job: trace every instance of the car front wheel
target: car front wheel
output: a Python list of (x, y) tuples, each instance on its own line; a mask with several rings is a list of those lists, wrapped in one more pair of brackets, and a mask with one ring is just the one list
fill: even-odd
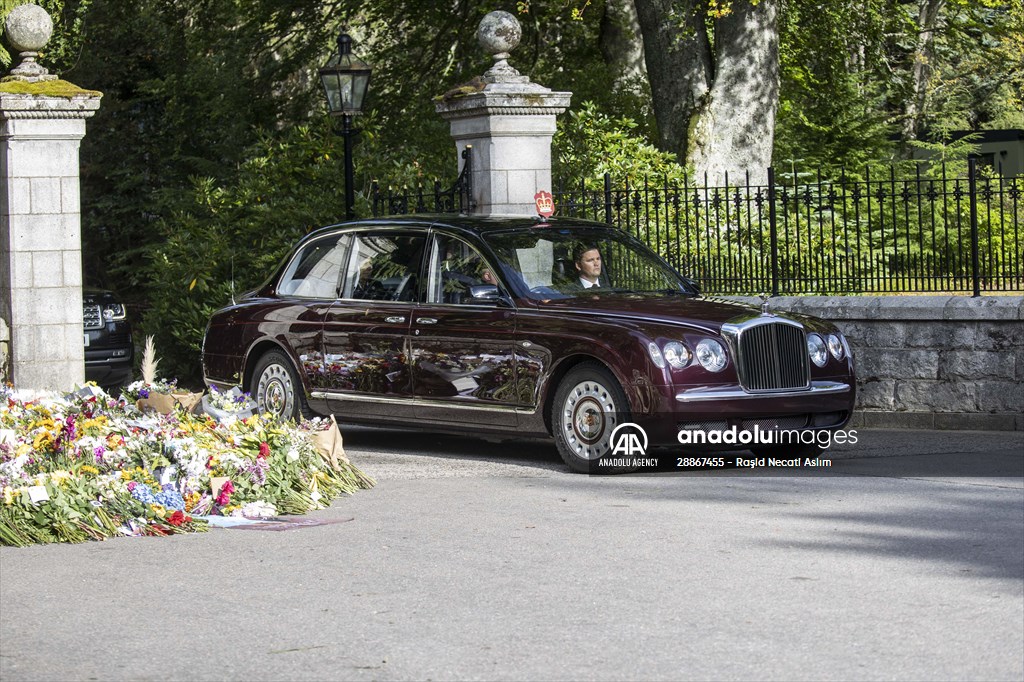
[(629, 421), (629, 409), (625, 394), (614, 376), (602, 365), (588, 362), (579, 365), (570, 371), (559, 384), (552, 407), (552, 425), (555, 442), (561, 458), (573, 471), (583, 473), (620, 473), (627, 470), (621, 467), (597, 467), (597, 461), (609, 453), (611, 435), (617, 424)]
[(274, 350), (262, 355), (253, 370), (249, 391), (257, 404), (260, 414), (269, 413), (281, 419), (297, 420), (311, 414), (306, 404), (301, 383), (289, 360), (282, 352)]

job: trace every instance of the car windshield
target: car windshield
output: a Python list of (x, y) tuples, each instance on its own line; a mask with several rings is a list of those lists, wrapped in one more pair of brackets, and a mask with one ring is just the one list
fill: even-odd
[(485, 238), (500, 261), (503, 270), (510, 279), (521, 281), (530, 298), (541, 300), (575, 297), (596, 286), (601, 291), (615, 293), (646, 293), (694, 295), (693, 291), (671, 267), (644, 245), (623, 232), (599, 228), (547, 228), (538, 226), (530, 229), (487, 233)]

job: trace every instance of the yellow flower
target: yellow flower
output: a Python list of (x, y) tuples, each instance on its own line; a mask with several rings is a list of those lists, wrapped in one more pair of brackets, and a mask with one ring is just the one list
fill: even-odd
[(83, 465), (78, 469), (83, 473), (89, 473), (95, 475), (99, 475), (100, 472), (97, 468), (90, 465)]
[(51, 433), (47, 431), (42, 431), (36, 435), (33, 441), (33, 449), (39, 451), (47, 449), (52, 445), (53, 437)]
[(88, 435), (96, 435), (94, 432), (107, 424), (108, 419), (104, 414), (93, 418), (85, 420), (79, 424), (78, 428), (79, 432)]
[(5, 505), (10, 505), (13, 503), (14, 493), (13, 489), (9, 486), (3, 486), (3, 499)]
[(151, 504), (150, 507), (157, 516), (161, 518), (165, 516), (166, 511), (165, 507), (159, 504)]

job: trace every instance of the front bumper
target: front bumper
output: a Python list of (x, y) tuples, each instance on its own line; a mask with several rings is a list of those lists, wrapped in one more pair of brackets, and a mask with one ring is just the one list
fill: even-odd
[(735, 386), (709, 387), (698, 387), (684, 390), (677, 393), (674, 399), (678, 402), (686, 404), (728, 400), (761, 400), (768, 399), (775, 400), (787, 398), (812, 398), (825, 395), (832, 396), (840, 394), (853, 392), (853, 387), (849, 384), (836, 381), (812, 381), (809, 388), (783, 391), (763, 392), (749, 392)]
[(102, 349), (85, 350), (85, 379), (104, 387), (117, 387), (130, 383), (133, 376), (133, 348)]
[(852, 379), (846, 378), (814, 379), (808, 388), (770, 392), (750, 392), (735, 384), (716, 386), (659, 386), (660, 400), (653, 401), (654, 409), (643, 414), (633, 413), (633, 420), (643, 427), (653, 443), (678, 444), (679, 431), (688, 430), (753, 430), (756, 425), (761, 430), (836, 430), (848, 425), (853, 413), (856, 389)]

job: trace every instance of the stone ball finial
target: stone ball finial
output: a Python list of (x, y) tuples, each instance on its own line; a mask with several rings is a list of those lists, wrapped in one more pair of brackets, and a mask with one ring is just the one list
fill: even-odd
[(5, 24), (5, 33), (12, 47), (19, 52), (37, 52), (45, 46), (53, 32), (53, 21), (44, 8), (34, 4), (24, 4), (16, 7), (8, 14)]
[(495, 63), (484, 75), (484, 79), (489, 82), (518, 82), (527, 79), (507, 63), (510, 51), (518, 47), (522, 34), (522, 27), (514, 15), (504, 11), (497, 10), (489, 13), (481, 20), (477, 32), (477, 39), (482, 48), (492, 55)]
[(521, 24), (514, 15), (501, 10), (488, 13), (480, 22), (477, 33), (477, 40), (483, 48), (496, 59), (507, 59), (510, 51), (518, 47), (522, 34)]
[(5, 33), (11, 46), (19, 55), (21, 62), (11, 70), (9, 77), (18, 80), (33, 82), (56, 79), (56, 76), (48, 74), (47, 69), (36, 62), (37, 54), (48, 42), (53, 32), (53, 21), (45, 9), (35, 4), (23, 4), (12, 9), (8, 15), (4, 27)]

